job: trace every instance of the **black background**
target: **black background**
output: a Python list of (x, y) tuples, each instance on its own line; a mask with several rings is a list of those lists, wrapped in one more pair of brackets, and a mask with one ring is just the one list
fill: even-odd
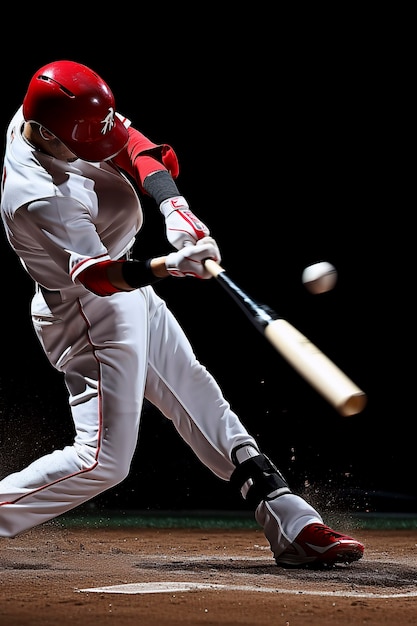
[[(407, 220), (394, 176), (398, 165), (393, 147), (402, 121), (398, 114), (397, 36), (388, 16), (337, 14), (268, 15), (268, 11), (227, 16), (205, 10), (185, 15), (161, 8), (136, 18), (123, 15), (70, 17), (63, 23), (47, 16), (13, 34), (20, 54), (10, 53), (4, 67), (1, 120), (3, 131), (22, 100), (29, 80), (38, 67), (53, 60), (70, 59), (89, 65), (109, 83), (116, 97), (117, 108), (154, 141), (172, 144), (182, 165), (178, 185), (196, 213), (209, 226), (222, 252), (222, 263), (232, 277), (256, 299), (269, 305), (303, 332), (368, 393), (368, 405), (360, 415), (342, 418), (278, 355), (215, 281), (171, 280), (157, 285), (184, 327), (201, 361), (213, 372), (234, 409), (294, 486), (324, 507), (358, 510), (417, 511), (413, 456), (414, 408), (410, 367), (412, 338), (402, 245), (396, 231), (407, 237)], [(0, 373), (0, 458), (2, 475), (71, 440), (72, 429), (62, 378), (50, 368), (33, 335), (28, 313), (32, 286), (1, 234), (3, 356)], [(95, 500), (104, 506), (149, 509), (241, 508), (240, 498), (200, 464), (163, 417), (145, 403), (140, 439), (129, 479)], [(321, 259), (333, 262), (339, 273), (335, 290), (314, 297), (300, 284), (303, 267)], [(137, 241), (142, 255), (166, 252), (163, 221), (156, 207), (145, 199), (145, 226)]]

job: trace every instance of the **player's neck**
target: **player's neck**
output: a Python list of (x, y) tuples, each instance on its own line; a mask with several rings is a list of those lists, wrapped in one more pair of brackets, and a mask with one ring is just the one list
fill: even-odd
[(22, 131), (22, 137), (27, 144), (32, 148), (36, 150), (40, 150), (41, 148), (36, 145), (36, 140), (33, 136), (33, 134), (31, 130), (31, 128), (26, 122), (23, 126)]
[(46, 146), (47, 142), (42, 138), (37, 130), (29, 123), (25, 122), (22, 132), (22, 136), (25, 142), (35, 150), (40, 151), (49, 155), (54, 156)]
[(64, 144), (51, 134), (44, 129), (44, 133), (48, 133), (48, 137), (43, 135), (38, 125), (25, 122), (22, 133), (22, 137), (31, 147), (54, 158), (65, 161), (73, 161), (78, 158), (66, 148)]

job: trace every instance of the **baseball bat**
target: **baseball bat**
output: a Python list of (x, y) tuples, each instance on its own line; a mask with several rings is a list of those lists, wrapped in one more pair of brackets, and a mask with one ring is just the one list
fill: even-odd
[(224, 268), (210, 258), (204, 262), (206, 268), (245, 313), (251, 322), (296, 371), (343, 416), (350, 416), (362, 412), (367, 402), (367, 396), (341, 369), (304, 335), (267, 305), (258, 303), (251, 297), (228, 276)]

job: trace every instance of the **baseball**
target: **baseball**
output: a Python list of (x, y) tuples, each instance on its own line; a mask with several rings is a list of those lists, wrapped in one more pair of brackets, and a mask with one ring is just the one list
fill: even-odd
[(335, 287), (337, 280), (337, 270), (331, 263), (324, 261), (307, 266), (303, 271), (302, 276), (302, 281), (307, 290), (314, 295), (324, 293), (330, 291)]

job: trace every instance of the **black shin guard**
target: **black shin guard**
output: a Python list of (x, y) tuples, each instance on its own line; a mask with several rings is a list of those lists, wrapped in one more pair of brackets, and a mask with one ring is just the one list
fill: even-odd
[(243, 497), (252, 508), (256, 509), (260, 502), (264, 500), (271, 500), (277, 497), (291, 492), (290, 488), (281, 474), (272, 462), (262, 453), (251, 457), (241, 463), (237, 461), (236, 453), (238, 449), (246, 446), (240, 446), (232, 451), (232, 459), (236, 467), (230, 479), (231, 485), (241, 491)]

